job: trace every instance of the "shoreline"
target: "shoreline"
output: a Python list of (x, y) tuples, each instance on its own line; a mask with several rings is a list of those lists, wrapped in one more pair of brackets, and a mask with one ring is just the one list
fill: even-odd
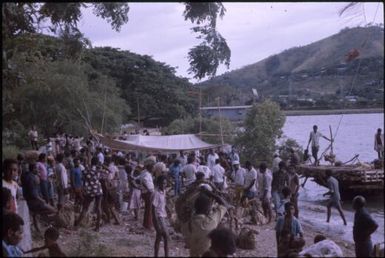
[[(60, 237), (58, 242), (63, 251), (68, 255), (75, 255), (82, 256), (86, 255), (99, 256), (103, 256), (107, 255), (111, 257), (122, 256), (130, 256), (153, 257), (153, 247), (155, 239), (155, 231), (144, 230), (141, 224), (143, 211), (141, 208), (139, 217), (139, 221), (133, 221), (130, 215), (121, 215), (122, 225), (103, 225), (98, 233), (94, 232), (91, 228), (80, 229), (76, 231), (63, 229), (60, 230)], [(256, 238), (256, 248), (251, 250), (237, 248), (236, 253), (236, 257), (277, 257), (277, 250), (275, 238), (275, 223), (274, 220), (269, 224), (259, 226), (248, 224), (243, 224), (243, 226), (258, 231)], [(301, 222), (306, 243), (304, 249), (314, 243), (314, 237), (318, 234), (322, 234), (329, 239), (333, 240), (341, 249), (345, 257), (355, 257), (354, 244), (348, 242), (340, 238), (336, 235), (323, 232), (314, 225), (310, 225), (309, 223)], [(189, 250), (185, 248), (184, 240), (180, 233), (175, 233), (172, 227), (167, 222), (170, 234), (169, 251), (169, 257), (189, 257)], [(33, 248), (43, 244), (42, 236), (37, 236), (34, 231), (33, 238)], [(163, 256), (163, 243), (160, 244), (159, 257)], [(80, 246), (87, 241), (90, 246)]]
[(283, 110), (284, 114), (287, 116), (297, 116), (316, 115), (329, 115), (350, 114), (365, 114), (380, 113), (384, 113), (384, 109), (382, 108), (365, 108), (363, 109), (340, 109), (320, 110)]

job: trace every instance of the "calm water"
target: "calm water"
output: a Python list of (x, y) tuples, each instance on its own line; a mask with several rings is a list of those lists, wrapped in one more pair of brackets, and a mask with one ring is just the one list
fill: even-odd
[[(377, 156), (377, 152), (374, 151), (374, 138), (377, 128), (384, 128), (384, 114), (360, 114), (338, 115), (291, 116), (286, 117), (286, 122), (283, 129), (284, 135), (286, 137), (294, 139), (305, 149), (309, 138), (309, 134), (312, 129), (313, 125), (317, 125), (319, 131), (330, 139), (329, 124), (332, 128), (333, 136), (335, 136), (334, 151), (338, 160), (345, 162), (351, 159), (355, 154), (359, 154), (359, 161), (372, 162)], [(322, 232), (332, 233), (337, 235), (344, 239), (352, 242), (352, 230), (354, 213), (351, 207), (351, 201), (344, 201), (343, 206), (345, 215), (348, 222), (348, 226), (343, 226), (342, 220), (337, 211), (332, 209), (332, 215), (330, 223), (326, 223), (326, 198), (321, 195), (329, 190), (313, 182), (309, 179), (304, 187), (300, 191), (300, 218), (302, 223), (314, 225)], [(384, 195), (373, 197), (368, 200), (368, 208), (372, 215), (379, 225), (379, 228), (373, 236), (373, 243), (384, 241)], [(329, 142), (322, 138), (320, 140), (320, 154), (324, 151)], [(338, 131), (337, 128), (340, 121), (341, 121)]]

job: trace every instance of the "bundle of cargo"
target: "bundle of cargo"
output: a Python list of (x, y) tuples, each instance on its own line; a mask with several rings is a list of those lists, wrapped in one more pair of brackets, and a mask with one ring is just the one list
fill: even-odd
[(28, 150), (24, 152), (25, 161), (28, 163), (32, 163), (37, 161), (38, 159), (39, 154), (40, 156), (40, 152), (35, 150)]

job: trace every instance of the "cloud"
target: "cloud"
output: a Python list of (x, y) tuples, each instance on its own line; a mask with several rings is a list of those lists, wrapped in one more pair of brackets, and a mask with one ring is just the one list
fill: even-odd
[[(330, 2), (318, 3), (314, 2), (302, 3), (231, 3), (225, 2), (224, 5), (227, 10), (224, 17), (218, 21), (217, 25), (220, 32), (226, 39), (232, 52), (231, 63), (231, 69), (236, 69), (256, 62), (289, 48), (308, 44), (332, 35), (338, 32), (345, 27), (353, 27), (371, 22), (382, 23), (384, 18), (383, 7), (382, 3), (365, 3), (358, 12), (358, 16), (353, 17), (339, 17), (338, 12), (346, 3)], [(107, 22), (93, 15), (91, 9), (83, 10), (83, 18), (79, 25), (80, 29), (92, 42), (94, 46), (109, 46), (131, 51), (140, 54), (147, 54), (157, 60), (178, 68), (177, 75), (192, 78), (186, 73), (189, 67), (187, 56), (188, 50), (199, 43), (190, 29), (194, 25), (189, 21), (185, 21), (183, 15), (184, 5), (180, 3), (129, 3), (130, 8), (129, 15), (129, 22), (123, 26), (120, 32), (115, 32)], [(218, 75), (227, 71), (223, 65), (218, 70)]]

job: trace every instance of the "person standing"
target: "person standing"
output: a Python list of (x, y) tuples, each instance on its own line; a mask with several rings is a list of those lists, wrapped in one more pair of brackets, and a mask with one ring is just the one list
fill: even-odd
[(246, 170), (244, 178), (244, 194), (249, 200), (252, 199), (257, 196), (257, 172), (252, 166), (250, 161), (246, 161), (245, 164)]
[(224, 189), (225, 170), (221, 165), (220, 163), (220, 159), (216, 159), (216, 165), (211, 169), (212, 173), (212, 179), (211, 179), (215, 186), (221, 191)]
[(232, 162), (236, 161), (240, 162), (240, 158), (238, 153), (237, 153), (235, 148), (233, 145), (231, 151), (229, 155), (231, 163), (234, 163)]
[(184, 186), (188, 187), (191, 184), (196, 180), (196, 167), (194, 163), (195, 159), (193, 156), (189, 156), (188, 159), (188, 164), (183, 167), (181, 172), (183, 177), (185, 178), (184, 185)]
[(331, 207), (335, 207), (338, 211), (346, 227), (347, 223), (344, 214), (342, 210), (340, 197), (339, 186), (338, 180), (332, 176), (332, 171), (328, 169), (328, 170), (325, 171), (327, 184), (329, 191), (322, 196), (330, 195), (330, 198), (327, 205), (327, 223), (329, 223), (331, 215)]
[(211, 171), (212, 169), (216, 164), (216, 160), (220, 158), (219, 157), (218, 154), (214, 152), (214, 149), (210, 149), (209, 152), (208, 156), (207, 157), (207, 164)]
[(374, 150), (377, 151), (378, 155), (378, 159), (380, 160), (384, 158), (384, 134), (380, 133), (382, 132), (381, 128), (379, 128), (378, 127), (377, 132), (375, 135)]
[(211, 175), (211, 171), (209, 167), (205, 164), (204, 160), (202, 159), (199, 166), (198, 165), (197, 172), (202, 172), (204, 174), (204, 178), (205, 180), (209, 180)]
[(36, 129), (36, 127), (34, 124), (28, 134), (29, 138), (31, 143), (32, 149), (37, 150), (38, 150), (38, 133)]
[(165, 257), (168, 257), (168, 232), (166, 222), (167, 218), (166, 207), (166, 195), (165, 190), (167, 186), (167, 178), (163, 175), (161, 175), (156, 178), (157, 189), (154, 192), (151, 199), (152, 207), (152, 218), (156, 232), (156, 236), (154, 248), (154, 257), (158, 257), (160, 241), (163, 240), (164, 242), (164, 249)]
[(57, 191), (58, 199), (57, 208), (59, 212), (62, 207), (63, 205), (67, 200), (68, 190), (68, 176), (67, 171), (64, 165), (63, 164), (64, 155), (62, 154), (58, 154), (56, 158), (57, 163), (55, 169), (56, 178), (57, 182)]
[(272, 184), (272, 195), (273, 199), (274, 209), (277, 215), (277, 209), (283, 196), (282, 195), (282, 191), (284, 187), (288, 186), (289, 180), (288, 176), (286, 172), (286, 163), (282, 160), (279, 164), (279, 169), (277, 172), (273, 173)]
[(182, 166), (179, 159), (175, 159), (173, 164), (170, 166), (169, 171), (170, 175), (174, 181), (174, 196), (176, 196), (180, 195), (181, 191), (181, 181), (180, 177), (181, 177), (180, 173), (181, 173)]
[(353, 234), (353, 239), (355, 243), (355, 249), (356, 257), (371, 257), (373, 249), (373, 245), (371, 239), (371, 235), (378, 229), (378, 224), (373, 219), (365, 207), (366, 201), (363, 196), (356, 196), (353, 200), (353, 208), (355, 211), (354, 217)]
[(245, 174), (246, 172), (244, 168), (241, 168), (238, 160), (234, 160), (232, 163), (233, 167), (233, 171), (231, 175), (231, 177), (235, 184), (235, 200), (236, 202), (240, 202), (244, 190), (245, 178)]
[(262, 203), (263, 212), (265, 217), (268, 217), (268, 223), (272, 222), (271, 221), (272, 216), (271, 203), (271, 193), (272, 177), (271, 172), (267, 167), (266, 163), (262, 162), (261, 164), (260, 162), (258, 173), (257, 171), (259, 183), (257, 184), (260, 186), (258, 190), (259, 190), (259, 196)]
[(101, 203), (103, 194), (102, 187), (100, 181), (100, 171), (97, 166), (98, 166), (99, 161), (97, 157), (93, 157), (91, 160), (91, 168), (85, 170), (83, 174), (84, 182), (84, 188), (85, 192), (84, 199), (81, 212), (78, 218), (75, 222), (75, 227), (77, 227), (83, 219), (85, 214), (87, 213), (90, 205), (92, 201), (95, 201), (96, 212), (97, 216), (96, 225), (94, 230), (99, 231), (101, 219)]
[(36, 163), (39, 177), (40, 181), (40, 188), (43, 199), (48, 203), (50, 201), (48, 189), (48, 180), (47, 161), (47, 157), (45, 153), (41, 153), (38, 158), (38, 162)]
[(315, 161), (314, 165), (319, 165), (318, 155), (319, 147), (319, 141), (320, 137), (321, 137), (331, 142), (332, 142), (332, 139), (330, 139), (321, 134), (318, 130), (317, 124), (313, 126), (313, 130), (314, 131), (310, 132), (310, 135), (307, 147), (307, 150), (311, 142), (312, 152), (312, 156), (314, 157)]
[(291, 196), (290, 200), (293, 204), (295, 209), (295, 211), (294, 215), (297, 219), (299, 215), (298, 202), (299, 182), (299, 178), (296, 172), (296, 168), (294, 165), (290, 165), (288, 168), (288, 185), (291, 192)]
[(5, 159), (3, 162), (3, 171), (2, 186), (10, 190), (12, 197), (11, 207), (10, 211), (17, 213), (17, 194), (19, 186), (18, 185), (13, 179), (14, 179), (18, 172), (18, 168), (17, 161), (12, 159)]
[(144, 160), (144, 169), (139, 177), (142, 188), (141, 190), (142, 192), (142, 197), (144, 200), (145, 208), (143, 221), (143, 225), (145, 229), (151, 230), (153, 226), (152, 215), (152, 209), (151, 198), (152, 194), (154, 191), (154, 185), (152, 176), (153, 168), (155, 164), (155, 162), (150, 158), (148, 158)]

